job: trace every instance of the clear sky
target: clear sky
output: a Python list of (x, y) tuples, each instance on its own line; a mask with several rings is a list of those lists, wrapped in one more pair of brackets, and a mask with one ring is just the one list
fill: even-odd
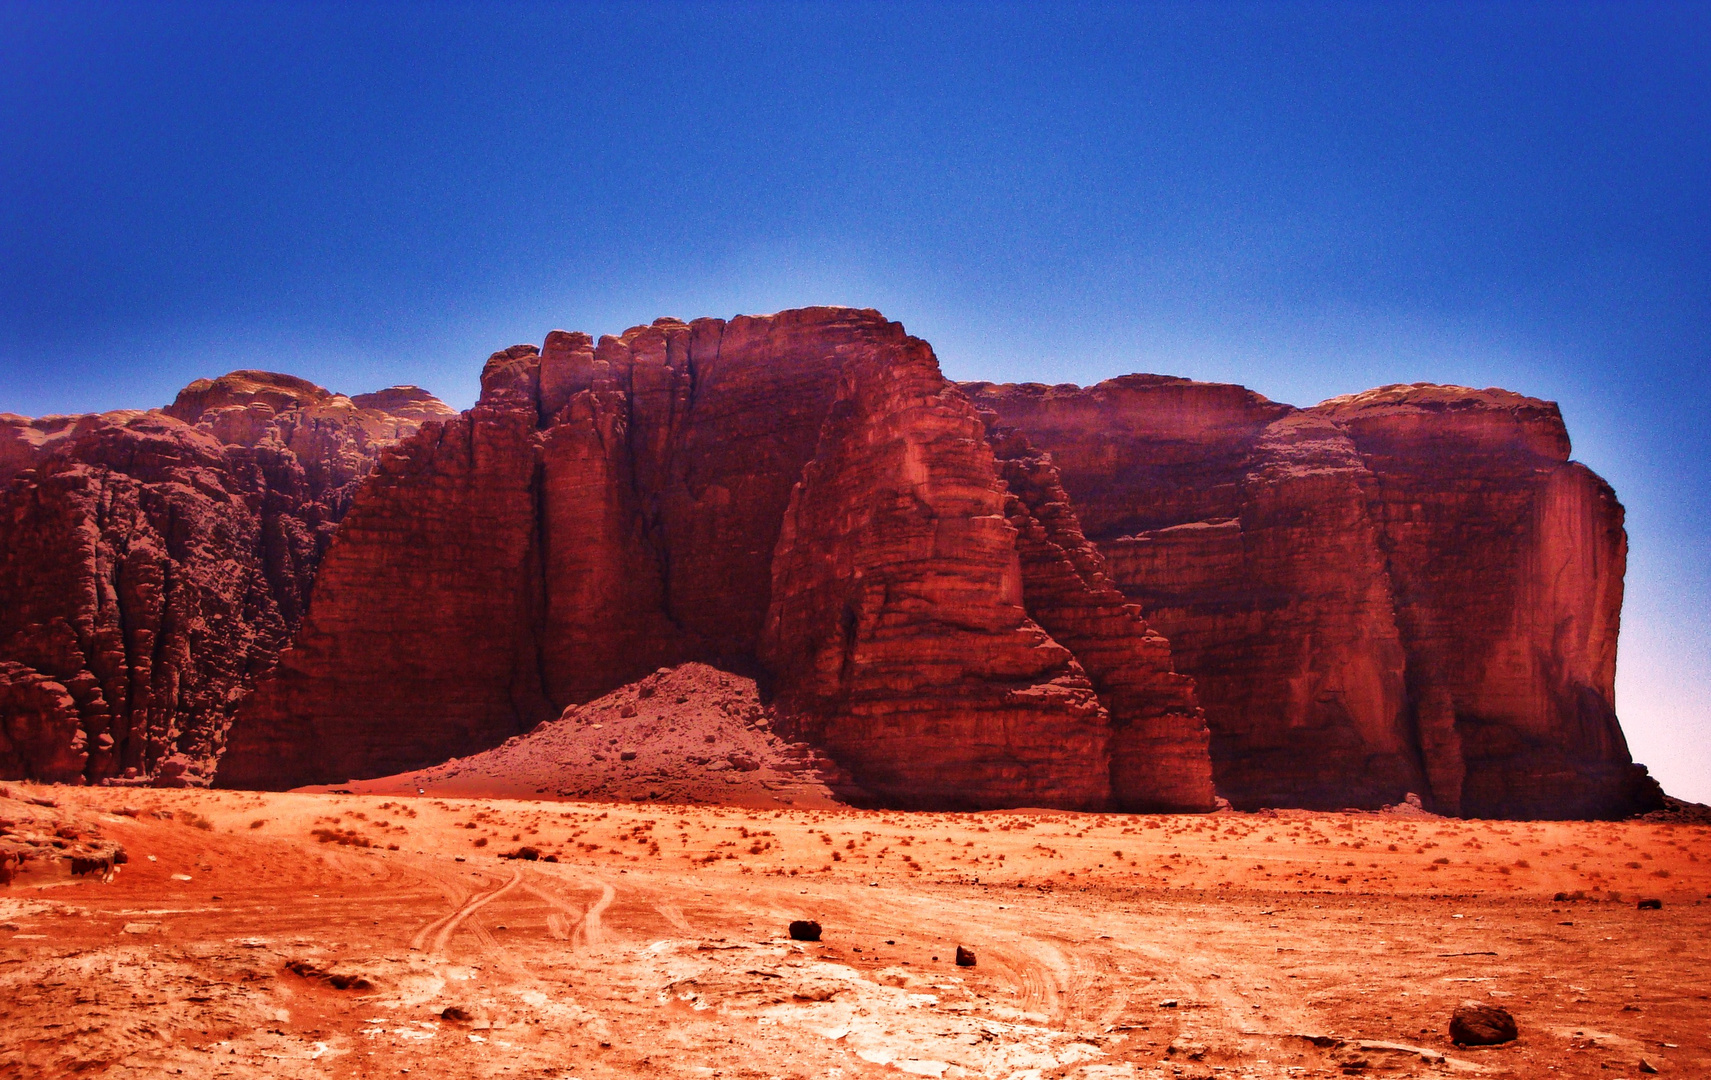
[(1241, 383), (1293, 404), (1402, 380), (1499, 385), (1561, 402), (1580, 458), (1612, 481), (1627, 507), (1632, 548), (1617, 700), (1633, 748), (1673, 793), (1711, 802), (1711, 9), (1706, 3), (929, 5), (76, 4), (0, 2), (0, 410), (35, 414), (160, 405), (189, 379), (246, 366), (291, 371), (347, 393), (412, 381), (466, 407), (487, 353), (560, 327), (610, 333), (659, 316), (729, 315), (825, 302), (877, 307), (933, 343), (952, 378), (1089, 382), (1138, 369)]

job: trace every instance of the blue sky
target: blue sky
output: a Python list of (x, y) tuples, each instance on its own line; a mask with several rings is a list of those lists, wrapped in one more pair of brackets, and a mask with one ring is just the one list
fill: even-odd
[(1237, 382), (1298, 405), (1383, 383), (1418, 380), (1504, 386), (1561, 402), (1580, 458), (1611, 480), (1628, 509), (1632, 551), (1617, 700), (1634, 750), (1675, 794), (1711, 801), (1711, 420), (1711, 8), (1701, 4), (672, 5), (0, 4), (0, 410), (35, 414), (160, 405), (191, 378), (249, 366), (291, 371), (348, 393), (411, 381), (467, 406), (487, 353), (560, 327), (610, 333), (660, 315), (727, 315), (824, 302), (878, 307), (933, 343), (952, 377), (1088, 382), (1138, 369)]

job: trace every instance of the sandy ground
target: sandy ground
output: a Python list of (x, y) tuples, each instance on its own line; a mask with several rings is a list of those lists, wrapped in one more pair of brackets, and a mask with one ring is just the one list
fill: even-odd
[[(17, 787), (124, 846), (130, 859), (109, 882), (38, 864), (0, 892), (0, 1076), (447, 1077), (997, 1077), (1018, 1078), (1441, 1076), (1638, 1078), (1643, 1058), (1664, 1076), (1711, 1076), (1711, 828), (1698, 825), (1458, 822), (1419, 817), (1290, 813), (1163, 817), (1016, 812), (963, 815), (449, 799), (437, 797)], [(1448, 1044), (1449, 1010), (1470, 997), (1505, 1005), (1521, 1024), (1517, 1043), (1481, 1051)], [(820, 943), (790, 942), (785, 926), (798, 917), (824, 924)], [(951, 963), (958, 943), (975, 951), (976, 967)], [(503, 859), (529, 845), (543, 860)], [(1662, 899), (1661, 911), (1636, 908), (1640, 896)]]

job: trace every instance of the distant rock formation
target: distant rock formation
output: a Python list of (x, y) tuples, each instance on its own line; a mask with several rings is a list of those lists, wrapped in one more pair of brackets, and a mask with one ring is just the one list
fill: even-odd
[(1217, 789), (1237, 806), (1378, 806), (1421, 791), (1440, 812), (1491, 817), (1609, 816), (1655, 805), (1658, 789), (1630, 759), (1613, 708), (1614, 659), (1626, 548), (1621, 509), (1605, 482), (1569, 458), (1569, 441), (1556, 406), (1503, 391), (1422, 385), (1390, 387), (1297, 410), (1237, 387), (1138, 374), (1088, 387), (968, 384), (970, 398), (1050, 453), (1086, 530), (1105, 555), (1112, 579), (1170, 641), (1177, 666), (1195, 679), (1210, 728)]
[[(192, 384), (165, 410), (37, 419), (0, 415), (0, 622), (0, 775), (75, 782), (127, 780), (174, 784), (207, 782), (234, 711), (256, 676), (268, 669), (302, 617), (321, 556), (356, 487), (383, 447), (416, 430), (416, 417), (359, 404), (294, 377), (244, 371)], [(388, 390), (418, 414), (452, 411), (413, 387)]]
[(205, 783), (269, 788), (387, 776), (484, 751), (662, 668), (698, 661), (759, 680), (784, 735), (818, 747), (866, 797), (891, 806), (1207, 811), (1221, 794), (1237, 806), (1380, 807), (1417, 792), (1435, 811), (1480, 817), (1617, 816), (1661, 805), (1656, 785), (1630, 759), (1611, 703), (1625, 551), (1621, 508), (1606, 484), (1575, 462), (1556, 406), (1496, 390), (1393, 386), (1299, 410), (1236, 387), (1137, 374), (1090, 387), (947, 383), (929, 346), (874, 311), (817, 307), (762, 317), (662, 321), (598, 340), (565, 331), (493, 354), (475, 408), (458, 415), (414, 387), (345, 399), (293, 378), (246, 371), (190, 385), (166, 411), (0, 421), (0, 776)]

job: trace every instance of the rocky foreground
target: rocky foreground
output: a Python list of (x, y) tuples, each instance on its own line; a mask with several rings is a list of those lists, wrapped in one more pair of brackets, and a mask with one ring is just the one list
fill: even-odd
[[(0, 1076), (517, 1077), (968, 1077), (1117, 1080), (1370, 1076), (1570, 1077), (1704, 1076), (1711, 1070), (1711, 973), (1702, 957), (1711, 922), (1711, 826), (1660, 823), (1470, 822), (1435, 818), (1411, 806), (1365, 815), (1296, 811), (1173, 816), (1020, 811), (944, 814), (160, 790), (18, 786), (0, 797), (0, 820), (37, 810), (130, 856), (110, 873), (74, 874), (70, 860), (34, 859), (0, 895)], [(819, 941), (791, 940), (789, 924), (818, 921)], [(1484, 1032), (1507, 1040), (1491, 1046), (1456, 1045)]]
[(0, 456), (12, 479), (0, 500), (0, 775), (269, 788), (392, 776), (485, 752), (663, 668), (699, 662), (758, 681), (784, 741), (807, 745), (877, 804), (901, 807), (1047, 806), (1132, 811), (1209, 811), (1219, 795), (1238, 807), (1382, 807), (1414, 794), (1436, 812), (1487, 817), (1617, 817), (1661, 806), (1658, 788), (1630, 758), (1612, 703), (1625, 548), (1621, 507), (1606, 484), (1575, 462), (1556, 406), (1500, 390), (1396, 386), (1297, 410), (1238, 387), (1136, 375), (1089, 387), (948, 383), (927, 344), (872, 311), (817, 307), (762, 317), (659, 322), (598, 340), (560, 331), (490, 358), (476, 407), (459, 415), (409, 387), (348, 399), (282, 376), (242, 373), (192, 386), (165, 412), (3, 423)]

